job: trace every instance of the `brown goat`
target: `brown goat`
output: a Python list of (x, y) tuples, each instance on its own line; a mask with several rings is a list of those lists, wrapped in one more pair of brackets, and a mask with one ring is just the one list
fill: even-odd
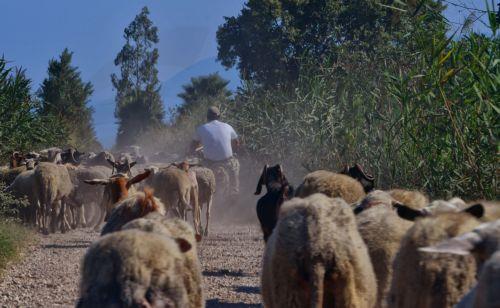
[(85, 180), (84, 182), (88, 184), (95, 185), (105, 185), (101, 206), (101, 214), (100, 218), (95, 227), (96, 230), (98, 230), (99, 226), (105, 221), (110, 214), (116, 203), (127, 198), (129, 194), (129, 191), (132, 187), (132, 185), (140, 182), (147, 178), (150, 174), (150, 170), (147, 170), (141, 173), (130, 179), (124, 174), (118, 174), (114, 175), (107, 179), (101, 179)]

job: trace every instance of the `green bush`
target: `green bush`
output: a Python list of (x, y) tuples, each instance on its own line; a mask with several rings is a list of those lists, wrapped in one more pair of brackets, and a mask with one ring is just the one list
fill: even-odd
[(4, 269), (8, 262), (16, 258), (23, 247), (24, 247), (30, 242), (29, 237), (31, 233), (29, 230), (18, 224), (11, 221), (5, 221), (0, 218), (0, 270)]

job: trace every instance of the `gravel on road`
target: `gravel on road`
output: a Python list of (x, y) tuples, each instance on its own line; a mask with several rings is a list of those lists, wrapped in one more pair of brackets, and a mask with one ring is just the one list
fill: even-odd
[[(73, 307), (78, 296), (79, 271), (81, 259), (89, 245), (100, 235), (90, 229), (79, 229), (63, 234), (39, 235), (36, 243), (24, 251), (21, 261), (9, 265), (0, 278), (0, 307)], [(234, 225), (220, 225), (212, 226), (211, 234), (200, 243), (198, 249), (204, 277), (204, 286), (207, 308), (224, 307), (260, 307), (259, 274), (263, 249), (264, 245), (258, 227), (250, 224)]]

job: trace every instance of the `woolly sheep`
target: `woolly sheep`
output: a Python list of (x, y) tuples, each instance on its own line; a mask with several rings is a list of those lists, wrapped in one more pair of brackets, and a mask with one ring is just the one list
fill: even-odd
[(176, 211), (177, 216), (185, 220), (187, 219), (187, 212), (191, 204), (193, 204), (193, 221), (196, 234), (201, 234), (200, 229), (201, 229), (199, 205), (198, 200), (198, 188), (197, 183), (195, 186), (196, 178), (191, 178), (187, 171), (186, 171), (174, 166), (170, 166), (165, 168), (160, 169), (156, 172), (156, 168), (147, 169), (154, 174), (147, 180), (146, 184), (153, 188), (158, 198), (165, 204), (167, 211), (173, 209)]
[(399, 249), (401, 240), (413, 223), (399, 217), (393, 209), (394, 200), (389, 193), (383, 191), (377, 190), (368, 194), (357, 208), (357, 212), (356, 219), (359, 232), (367, 247), (376, 277), (378, 286), (377, 303), (376, 307), (386, 307), (386, 298), (389, 292), (392, 278), (392, 263)]
[(420, 209), (425, 207), (429, 204), (429, 200), (427, 196), (423, 193), (419, 191), (412, 190), (398, 189), (393, 189), (388, 191), (391, 197), (400, 203), (415, 209)]
[(159, 199), (153, 197), (153, 193), (151, 190), (145, 189), (145, 191), (136, 193), (127, 198), (116, 203), (108, 219), (101, 232), (101, 236), (113, 232), (119, 231), (123, 225), (135, 219), (140, 218), (152, 212), (157, 212), (163, 215), (166, 214), (165, 206), (161, 203)]
[(261, 288), (265, 307), (374, 307), (376, 300), (377, 287), (373, 271), (366, 247), (356, 228), (355, 218), (350, 207), (341, 198), (332, 199), (320, 194), (314, 194), (304, 199), (296, 198), (284, 203), (281, 208), (278, 223), (267, 243), (264, 255), (261, 282)]
[(455, 256), (432, 254), (419, 252), (418, 248), (436, 244), (441, 241), (470, 231), (480, 224), (478, 219), (483, 215), (484, 210), (480, 204), (458, 212), (449, 212), (435, 211), (439, 214), (430, 214), (424, 210), (416, 210), (396, 204), (398, 215), (413, 220), (419, 218), (409, 230), (402, 240), (400, 249), (394, 260), (393, 269), (393, 278), (388, 301), (389, 307), (453, 307), (471, 287), (475, 280), (475, 274), (476, 268), (474, 260), (471, 256)]
[(483, 223), (470, 232), (464, 234), (442, 242), (434, 246), (420, 248), (419, 251), (434, 253), (447, 253), (461, 255), (467, 255), (472, 253), (476, 259), (478, 267), (478, 273), (479, 279), (477, 285), (465, 296), (461, 300), (457, 307), (499, 307), (500, 303), (500, 296), (498, 292), (500, 288), (500, 220), (488, 223)]
[(61, 231), (64, 232), (70, 228), (66, 218), (66, 203), (68, 198), (72, 192), (73, 186), (68, 172), (65, 166), (52, 163), (42, 162), (34, 169), (34, 173), (37, 193), (40, 204), (41, 228), (44, 233), (47, 233), (46, 220), (50, 210), (51, 218), (50, 231), (55, 232), (57, 224), (59, 221)]
[(208, 237), (209, 229), (209, 224), (211, 208), (216, 188), (216, 181), (215, 176), (212, 170), (208, 168), (199, 166), (194, 166), (189, 169), (195, 172), (198, 186), (198, 199), (200, 215), (203, 210), (204, 204), (206, 204), (206, 221), (204, 231), (204, 235)]
[(362, 199), (365, 195), (364, 189), (360, 182), (349, 176), (335, 173), (323, 170), (319, 170), (308, 174), (305, 177), (302, 184), (297, 188), (296, 196), (304, 198), (315, 193), (322, 193), (329, 197), (334, 198), (339, 197), (345, 200), (349, 205)]
[(164, 234), (154, 234), (138, 230), (124, 230), (104, 236), (91, 245), (84, 257), (81, 271), (80, 296), (76, 306), (80, 308), (109, 307), (189, 307), (189, 297), (182, 278), (184, 270), (184, 253), (191, 249), (191, 245), (185, 239), (169, 237)]
[(27, 171), (27, 167), (28, 166), (24, 165), (19, 167), (13, 168), (5, 168), (1, 170), (0, 171), (0, 181), (4, 182), (7, 186), (11, 185), (17, 176), (22, 173), (26, 171)]
[[(111, 175), (111, 171), (109, 168), (102, 166), (91, 166), (87, 167), (83, 166), (75, 167), (68, 165), (67, 168), (72, 182), (75, 188), (70, 196), (70, 204), (75, 216), (73, 219), (74, 223), (74, 227), (85, 227), (87, 224), (87, 218), (92, 218), (87, 214), (91, 214), (93, 205), (97, 206), (101, 204), (104, 190), (104, 187), (99, 187), (97, 188), (84, 184), (84, 180), (90, 180), (98, 178), (106, 178)], [(94, 225), (96, 219), (90, 219), (89, 225)], [(96, 216), (101, 216), (98, 212)]]
[(30, 224), (35, 225), (40, 217), (37, 217), (37, 213), (39, 209), (37, 187), (35, 179), (34, 170), (28, 170), (18, 175), (9, 187), (7, 187), (7, 191), (12, 193), (17, 198), (27, 197), (29, 203), (29, 207), (25, 209), (21, 209), (25, 221)]
[(142, 218), (133, 220), (122, 227), (122, 230), (130, 229), (134, 228), (149, 232), (161, 233), (167, 230), (172, 236), (185, 239), (191, 244), (192, 248), (184, 254), (184, 269), (183, 274), (184, 284), (188, 294), (190, 305), (189, 307), (204, 307), (205, 305), (202, 284), (201, 266), (198, 257), (196, 246), (196, 242), (202, 238), (196, 236), (192, 227), (186, 222), (178, 218), (170, 219), (156, 212), (152, 212)]

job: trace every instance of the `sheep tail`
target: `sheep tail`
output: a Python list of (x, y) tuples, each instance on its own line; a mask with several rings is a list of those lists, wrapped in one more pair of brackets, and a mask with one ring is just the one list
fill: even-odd
[(311, 299), (311, 303), (310, 307), (315, 308), (322, 308), (323, 306), (324, 290), (325, 268), (323, 264), (319, 263), (315, 263), (312, 267), (312, 271), (310, 274), (310, 281)]

